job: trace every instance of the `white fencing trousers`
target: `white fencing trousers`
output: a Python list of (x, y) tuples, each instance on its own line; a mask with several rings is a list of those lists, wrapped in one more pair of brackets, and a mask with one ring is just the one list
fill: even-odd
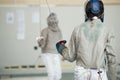
[(106, 71), (104, 69), (100, 69), (101, 72), (102, 70), (102, 73), (98, 74), (99, 70), (96, 69), (86, 69), (82, 67), (78, 66), (76, 66), (75, 69), (75, 80), (109, 80), (107, 78)]
[(48, 75), (48, 80), (60, 80), (61, 78), (62, 73), (61, 68), (61, 63), (59, 54), (45, 53), (41, 55), (41, 58), (46, 68)]

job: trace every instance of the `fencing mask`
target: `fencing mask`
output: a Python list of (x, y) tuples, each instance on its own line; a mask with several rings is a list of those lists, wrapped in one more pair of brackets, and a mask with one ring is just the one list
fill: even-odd
[(104, 14), (104, 5), (102, 1), (100, 0), (92, 0), (88, 1), (85, 5), (85, 14), (86, 12), (85, 17), (85, 21), (90, 20), (92, 20), (94, 16), (95, 16), (103, 22)]

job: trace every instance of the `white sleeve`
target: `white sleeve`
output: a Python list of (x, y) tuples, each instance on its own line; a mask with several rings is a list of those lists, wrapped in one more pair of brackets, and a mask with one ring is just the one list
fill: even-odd
[(45, 47), (46, 43), (47, 45), (47, 41), (46, 41), (48, 36), (48, 32), (47, 28), (46, 28), (42, 30), (40, 37), (42, 36), (44, 38), (39, 41), (39, 45), (41, 48)]
[(113, 48), (113, 40), (115, 36), (114, 36), (113, 32), (110, 32), (110, 30), (108, 30), (109, 32), (108, 33), (106, 47), (106, 53), (108, 61), (108, 73), (110, 80), (116, 80), (116, 56), (115, 52)]
[(76, 45), (77, 47), (76, 42), (76, 29), (74, 29), (74, 31), (72, 33), (68, 47), (67, 46), (64, 50), (63, 48), (62, 54), (64, 58), (65, 59), (71, 62), (75, 61), (76, 59), (77, 54), (77, 50)]

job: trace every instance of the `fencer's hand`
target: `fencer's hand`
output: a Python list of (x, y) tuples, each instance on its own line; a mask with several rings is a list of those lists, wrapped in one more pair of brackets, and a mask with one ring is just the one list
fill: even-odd
[(42, 39), (38, 41), (39, 48), (40, 46), (41, 48), (43, 41), (44, 43), (44, 39)]
[(56, 48), (59, 54), (60, 53), (61, 54), (63, 49), (65, 48), (65, 43), (68, 41), (64, 40), (62, 40), (56, 43)]
[(42, 36), (38, 37), (36, 37), (37, 42), (38, 41), (44, 39), (44, 37)]
[(44, 40), (44, 37), (40, 36), (42, 37), (37, 37), (36, 39), (39, 46), (40, 48)]
[(59, 44), (64, 45), (65, 45), (67, 41), (66, 40), (62, 40), (58, 42)]

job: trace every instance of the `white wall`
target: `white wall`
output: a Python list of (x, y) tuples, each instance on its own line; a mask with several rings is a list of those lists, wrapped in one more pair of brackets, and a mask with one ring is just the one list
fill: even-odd
[[(37, 53), (40, 53), (40, 49), (39, 48), (36, 52), (33, 48), (37, 44), (35, 40), (36, 37), (40, 35), (39, 34), (40, 29), (42, 29), (47, 26), (46, 21), (47, 16), (49, 15), (49, 11), (47, 7), (46, 6), (42, 6), (41, 8), (36, 7), (20, 6), (6, 7), (8, 6), (0, 6), (0, 44), (0, 69), (5, 66), (16, 65), (23, 65), (36, 64), (35, 61), (39, 54)], [(63, 34), (63, 39), (66, 39), (69, 43), (70, 36), (75, 26), (77, 26), (83, 22), (84, 22), (84, 8), (79, 6), (51, 6), (50, 8), (52, 12), (53, 12), (57, 13), (59, 20), (59, 25), (62, 30)], [(120, 9), (120, 5), (113, 5), (111, 6), (105, 6), (105, 17), (104, 21), (106, 26), (109, 26), (114, 30), (115, 34), (115, 38), (114, 49), (118, 56), (117, 55), (118, 60), (117, 60), (120, 64), (119, 60), (120, 62), (119, 56), (120, 58), (120, 43), (119, 45), (120, 37), (120, 31), (119, 33), (120, 27), (120, 20), (119, 22), (120, 15), (119, 17)], [(17, 40), (17, 36), (16, 38), (17, 32), (17, 21), (16, 12), (20, 10), (23, 10), (25, 14), (25, 26), (26, 24), (25, 31), (25, 40)], [(6, 13), (8, 13), (9, 12), (13, 12), (15, 17), (15, 20), (13, 24), (8, 25), (6, 22)], [(40, 12), (40, 23), (32, 23), (32, 17), (31, 19), (32, 13), (35, 11)], [(70, 63), (66, 62), (64, 63), (68, 64)], [(1, 70), (0, 72), (2, 73)]]

